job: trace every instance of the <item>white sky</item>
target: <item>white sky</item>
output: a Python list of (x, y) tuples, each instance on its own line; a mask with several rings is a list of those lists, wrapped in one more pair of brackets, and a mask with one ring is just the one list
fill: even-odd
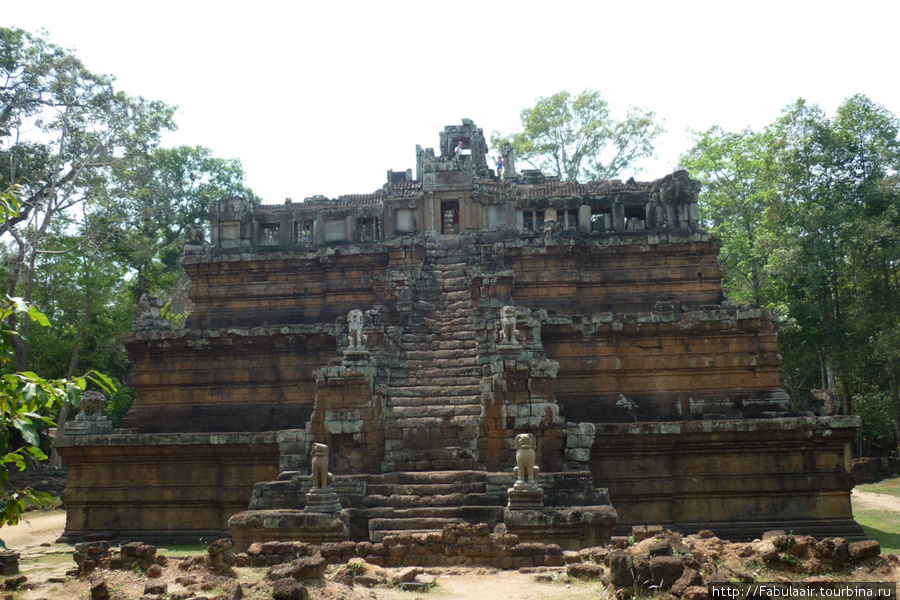
[(415, 144), (437, 148), (439, 130), (470, 117), (489, 136), (493, 129), (508, 133), (518, 129), (520, 110), (558, 91), (600, 90), (620, 117), (630, 103), (656, 111), (668, 132), (657, 144), (659, 159), (646, 164), (638, 179), (652, 180), (672, 171), (679, 155), (691, 145), (686, 129), (762, 127), (776, 118), (787, 104), (802, 96), (831, 113), (846, 97), (862, 92), (900, 117), (900, 79), (897, 75), (900, 4), (897, 0), (709, 2), (495, 1), (342, 2), (323, 0), (198, 1), (1, 0), (0, 25), (48, 31), (52, 41), (75, 52), (92, 71), (114, 75), (122, 91), (178, 105), (179, 132), (166, 137), (166, 145), (199, 144), (211, 147), (217, 157), (241, 159), (250, 185), (269, 204), (312, 196), (371, 192), (383, 186), (387, 170), (415, 169)]

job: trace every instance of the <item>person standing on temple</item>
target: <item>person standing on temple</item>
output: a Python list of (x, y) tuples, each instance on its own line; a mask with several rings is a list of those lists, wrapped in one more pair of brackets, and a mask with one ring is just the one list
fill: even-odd
[(496, 163), (497, 175), (498, 179), (503, 180), (503, 172), (504, 164), (502, 156), (498, 156)]

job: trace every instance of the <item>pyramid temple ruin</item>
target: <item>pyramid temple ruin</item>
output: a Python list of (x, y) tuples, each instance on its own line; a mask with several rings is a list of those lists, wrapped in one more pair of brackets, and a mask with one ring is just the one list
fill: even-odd
[(860, 422), (854, 417), (798, 414), (780, 384), (775, 320), (764, 308), (731, 306), (723, 297), (717, 240), (700, 228), (697, 183), (683, 170), (654, 181), (562, 182), (533, 170), (518, 170), (508, 147), (502, 177), (490, 168), (483, 131), (465, 119), (441, 132), (439, 151), (417, 147), (415, 171), (388, 172), (385, 185), (373, 193), (264, 205), (241, 198), (223, 198), (209, 208), (209, 239), (193, 233), (182, 257), (195, 307), (183, 330), (172, 329), (149, 300), (125, 344), (133, 360), (135, 400), (121, 430), (82, 418), (57, 437), (58, 450), (68, 469), (66, 541), (112, 537), (150, 541), (184, 541), (233, 535), (239, 546), (260, 540), (380, 540), (393, 531), (431, 531), (453, 523), (477, 523), (573, 548), (600, 542), (635, 525), (658, 525), (687, 532), (710, 528), (723, 538), (746, 539), (777, 528), (815, 535), (863, 537), (851, 514), (850, 444)]

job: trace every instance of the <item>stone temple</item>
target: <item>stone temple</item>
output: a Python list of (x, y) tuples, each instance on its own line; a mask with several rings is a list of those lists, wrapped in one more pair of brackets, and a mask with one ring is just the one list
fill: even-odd
[(710, 528), (723, 538), (745, 539), (775, 528), (822, 536), (863, 537), (851, 514), (849, 454), (858, 419), (796, 413), (780, 384), (775, 319), (764, 309), (731, 306), (723, 297), (717, 240), (701, 229), (697, 202), (700, 186), (683, 170), (653, 181), (562, 182), (536, 171), (518, 170), (508, 147), (502, 177), (490, 168), (483, 131), (467, 119), (442, 131), (439, 151), (417, 147), (415, 171), (388, 172), (385, 185), (373, 193), (264, 205), (231, 196), (209, 206), (209, 236), (193, 233), (182, 258), (195, 308), (182, 331), (171, 328), (149, 301), (125, 344), (134, 362), (135, 401), (121, 430), (82, 420), (57, 438), (58, 450), (68, 469), (66, 541), (106, 537), (177, 542), (232, 534), (240, 546), (255, 540), (378, 541), (390, 532), (438, 529), (449, 523), (486, 523), (530, 539), (559, 541), (565, 547), (594, 544), (635, 525), (658, 525), (687, 532)]

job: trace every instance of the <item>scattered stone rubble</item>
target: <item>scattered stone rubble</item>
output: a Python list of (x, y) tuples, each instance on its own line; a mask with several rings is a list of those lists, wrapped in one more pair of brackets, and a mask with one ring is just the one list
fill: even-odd
[(18, 572), (20, 555), (19, 553), (11, 550), (5, 550), (0, 553), (0, 575), (10, 575)]
[[(384, 586), (425, 593), (435, 585), (437, 575), (459, 572), (459, 568), (515, 569), (534, 575), (534, 582), (565, 582), (575, 579), (600, 581), (622, 599), (648, 592), (666, 592), (668, 599), (707, 600), (709, 583), (748, 583), (761, 580), (826, 583), (843, 569), (858, 568), (880, 578), (891, 576), (900, 566), (900, 556), (882, 555), (878, 542), (870, 540), (851, 543), (841, 537), (820, 539), (773, 530), (752, 542), (736, 543), (721, 540), (708, 530), (687, 536), (655, 526), (635, 526), (630, 537), (615, 536), (609, 545), (563, 551), (558, 545), (521, 542), (515, 534), (491, 533), (486, 524), (447, 526), (440, 532), (387, 535), (381, 543), (347, 542), (317, 544), (277, 541), (253, 543), (247, 551), (235, 555), (230, 539), (221, 539), (210, 545), (206, 554), (171, 561), (157, 553), (156, 547), (136, 541), (122, 545), (117, 552), (105, 541), (78, 544), (74, 556), (79, 569), (72, 574), (91, 580), (91, 600), (117, 600), (122, 595), (111, 591), (102, 570), (142, 570), (145, 576), (142, 600), (198, 600), (214, 596), (202, 594), (218, 588), (222, 600), (240, 600), (246, 593), (259, 598), (271, 596), (274, 600), (309, 600), (309, 586), (341, 585), (365, 588)], [(257, 582), (239, 582), (234, 567), (268, 568), (264, 579)], [(159, 577), (174, 562), (184, 574), (174, 578), (174, 588)], [(6, 590), (20, 589), (25, 583), (25, 576), (4, 580)]]
[(774, 574), (781, 572), (810, 581), (823, 581), (822, 575), (850, 565), (867, 565), (870, 571), (884, 575), (890, 573), (900, 562), (895, 555), (881, 557), (879, 542), (868, 540), (851, 543), (842, 538), (828, 538), (817, 540), (810, 536), (795, 536), (780, 530), (765, 533), (762, 538), (746, 543), (734, 543), (721, 540), (708, 530), (688, 536), (658, 528), (634, 527), (632, 539), (615, 537), (611, 548), (589, 548), (576, 553), (566, 553), (567, 575), (571, 577), (598, 579), (612, 585), (619, 597), (627, 597), (641, 590), (667, 591), (673, 596), (689, 600), (706, 600), (708, 593), (708, 584), (758, 581), (764, 569), (767, 578), (778, 578)]

